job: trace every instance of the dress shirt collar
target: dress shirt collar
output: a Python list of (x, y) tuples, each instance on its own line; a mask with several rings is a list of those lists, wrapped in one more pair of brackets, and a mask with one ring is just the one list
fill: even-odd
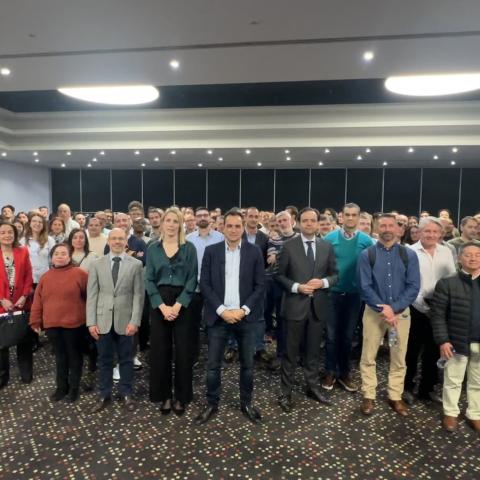
[(301, 235), (302, 242), (305, 244), (307, 242), (312, 242), (312, 246), (315, 245), (316, 239), (315, 235), (312, 239), (309, 239), (303, 235), (303, 233), (299, 234)]
[(355, 237), (357, 235), (358, 231), (359, 230), (355, 230), (352, 232), (347, 232), (342, 226), (341, 231), (341, 233), (345, 239), (351, 239)]
[(461, 272), (468, 276), (469, 277), (473, 280), (475, 280), (480, 277), (480, 271), (474, 272), (474, 274), (467, 273), (465, 270), (461, 269)]
[(227, 240), (225, 240), (225, 246), (226, 252), (229, 252), (240, 251), (242, 243), (240, 240), (240, 242), (235, 249), (236, 250), (231, 250), (227, 242)]
[(113, 262), (113, 257), (117, 257), (121, 258), (122, 261), (125, 260), (126, 256), (126, 254), (127, 253), (123, 252), (120, 254), (118, 254), (118, 255), (111, 252), (109, 253), (110, 261)]

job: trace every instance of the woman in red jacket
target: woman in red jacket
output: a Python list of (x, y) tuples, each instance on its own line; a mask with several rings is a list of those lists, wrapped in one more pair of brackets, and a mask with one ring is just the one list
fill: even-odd
[(58, 401), (66, 397), (67, 403), (75, 402), (78, 398), (83, 362), (83, 346), (86, 317), (86, 293), (88, 274), (83, 270), (73, 265), (69, 247), (65, 244), (56, 244), (50, 252), (52, 268), (41, 277), (36, 289), (30, 319), (30, 325), (38, 334), (43, 327), (54, 348), (56, 364), (56, 389), (49, 398), (53, 401)]
[[(17, 229), (12, 224), (5, 222), (0, 222), (0, 314), (16, 311), (29, 311), (29, 298), (32, 292), (33, 281), (31, 264), (28, 249), (19, 245)], [(25, 383), (31, 383), (33, 375), (32, 335), (28, 334), (22, 342), (17, 345), (17, 356), (21, 379)], [(6, 386), (9, 380), (9, 348), (2, 348), (0, 352), (0, 389)]]

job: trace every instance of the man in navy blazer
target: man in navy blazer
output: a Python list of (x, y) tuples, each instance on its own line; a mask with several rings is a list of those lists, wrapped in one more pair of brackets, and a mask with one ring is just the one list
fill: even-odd
[(200, 286), (204, 301), (204, 317), (208, 330), (207, 398), (208, 406), (194, 419), (197, 424), (207, 423), (218, 410), (221, 387), (221, 368), (224, 348), (231, 333), (235, 336), (239, 348), (240, 372), (240, 399), (242, 412), (253, 424), (261, 421), (261, 414), (251, 405), (253, 389), (253, 370), (255, 345), (256, 323), (261, 319), (263, 311), (262, 305), (264, 294), (264, 261), (259, 248), (242, 239), (244, 228), (243, 216), (239, 210), (230, 210), (224, 217), (225, 226), (224, 231), (225, 241), (206, 247), (201, 269)]

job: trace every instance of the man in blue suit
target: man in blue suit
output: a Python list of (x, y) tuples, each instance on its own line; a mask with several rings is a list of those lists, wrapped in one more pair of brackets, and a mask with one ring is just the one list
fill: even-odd
[(207, 399), (208, 405), (195, 419), (195, 423), (199, 425), (208, 422), (217, 412), (220, 399), (221, 383), (221, 367), (224, 349), (230, 334), (235, 336), (239, 349), (240, 373), (240, 399), (242, 412), (252, 423), (260, 423), (261, 415), (252, 405), (254, 353), (257, 328), (256, 324), (261, 318), (263, 309), (264, 287), (264, 261), (260, 249), (247, 241), (242, 240), (244, 229), (243, 216), (239, 210), (230, 210), (224, 217), (225, 226), (224, 231), (225, 241), (206, 247), (201, 269), (200, 286), (204, 301), (204, 317), (208, 330)]

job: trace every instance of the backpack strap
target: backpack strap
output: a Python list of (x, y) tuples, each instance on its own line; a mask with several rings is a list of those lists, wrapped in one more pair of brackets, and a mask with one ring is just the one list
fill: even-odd
[(373, 269), (374, 266), (376, 261), (376, 245), (370, 245), (372, 246), (368, 247), (367, 252), (370, 265), (371, 268)]
[[(407, 247), (401, 244), (399, 244), (399, 254), (402, 261), (407, 270), (408, 266), (409, 261)], [(368, 247), (367, 252), (370, 265), (373, 270), (376, 260), (376, 245), (371, 245), (373, 246)]]

